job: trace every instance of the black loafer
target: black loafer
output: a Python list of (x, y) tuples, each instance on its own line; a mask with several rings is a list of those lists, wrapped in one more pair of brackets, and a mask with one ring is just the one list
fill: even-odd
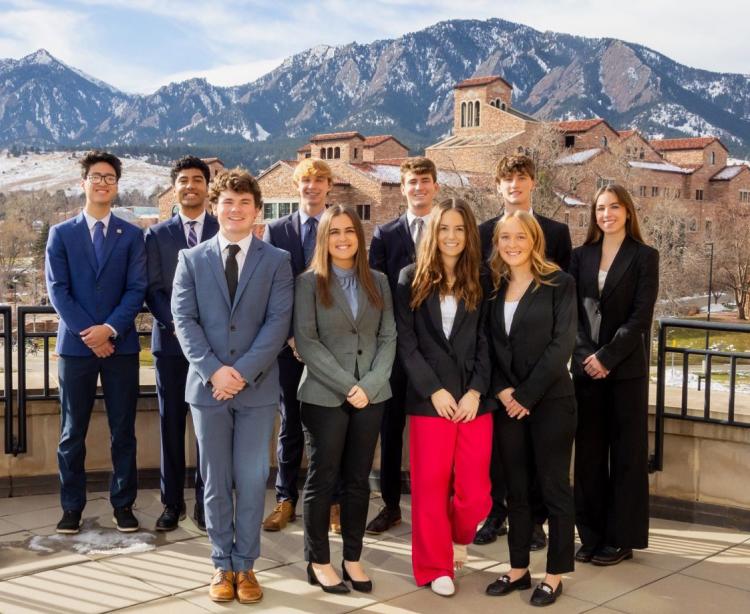
[(593, 546), (582, 545), (578, 550), (575, 555), (575, 561), (583, 563), (590, 563), (595, 552), (596, 548)]
[(525, 590), (531, 588), (531, 576), (528, 570), (522, 577), (515, 581), (511, 581), (509, 575), (505, 574), (486, 587), (486, 594), (492, 596), (503, 596), (517, 590)]
[(530, 600), (530, 604), (534, 606), (542, 607), (550, 605), (554, 603), (559, 595), (562, 593), (562, 582), (561, 580), (556, 589), (553, 590), (551, 586), (544, 582), (538, 585), (534, 591)]
[(547, 545), (547, 538), (544, 529), (543, 525), (539, 524), (535, 524), (533, 529), (530, 546), (530, 551), (536, 551), (543, 550)]
[(618, 564), (623, 561), (634, 558), (632, 549), (624, 548), (617, 548), (610, 546), (605, 546), (594, 553), (591, 559), (591, 563), (598, 566), (610, 566)]
[(399, 525), (402, 520), (400, 508), (390, 508), (385, 505), (380, 511), (366, 526), (365, 531), (368, 534), (375, 535), (379, 535), (393, 527)]
[(503, 521), (502, 523), (498, 517), (490, 516), (486, 520), (475, 536), (472, 544), (479, 545), (484, 545), (492, 543), (496, 541), (497, 537), (507, 534), (507, 524)]
[(155, 529), (163, 532), (175, 530), (178, 526), (179, 521), (186, 518), (185, 504), (184, 503), (180, 506), (165, 506), (163, 511), (159, 518), (157, 519)]
[(206, 528), (204, 508), (203, 504), (195, 503), (193, 519), (197, 528), (203, 532), (206, 532)]

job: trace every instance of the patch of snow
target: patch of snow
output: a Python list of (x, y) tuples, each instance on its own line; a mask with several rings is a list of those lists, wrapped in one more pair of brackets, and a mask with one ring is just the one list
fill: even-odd
[(261, 142), (267, 140), (270, 135), (270, 133), (265, 130), (259, 123), (255, 122), (255, 127), (257, 134), (257, 140)]
[(107, 529), (92, 528), (73, 535), (66, 535), (34, 536), (29, 542), (27, 547), (32, 551), (49, 553), (71, 548), (81, 555), (98, 554), (105, 554), (109, 555), (134, 553), (150, 551), (155, 549), (155, 535), (147, 533), (136, 533), (127, 535)]
[(685, 174), (690, 174), (693, 170), (684, 168), (668, 163), (661, 163), (637, 161), (630, 160), (632, 161), (628, 161), (628, 165), (633, 168), (639, 168), (658, 171)]
[(712, 179), (715, 180), (729, 180), (733, 178), (746, 168), (744, 165), (733, 165), (731, 166), (727, 166), (717, 173)]
[(556, 161), (556, 164), (561, 165), (568, 165), (581, 164), (590, 160), (603, 151), (601, 148), (592, 148), (564, 156), (560, 158)]

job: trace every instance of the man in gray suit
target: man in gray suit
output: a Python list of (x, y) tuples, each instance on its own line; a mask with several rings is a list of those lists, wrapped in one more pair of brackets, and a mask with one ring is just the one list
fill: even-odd
[[(215, 571), (208, 593), (214, 601), (232, 601), (236, 595), (241, 604), (259, 601), (263, 595), (252, 570), (260, 552), (260, 532), (269, 466), (268, 448), (279, 398), (279, 382), (276, 358), (288, 335), (293, 301), (293, 279), (288, 254), (252, 236), (254, 221), (262, 206), (259, 184), (246, 170), (235, 169), (221, 173), (214, 179), (209, 196), (215, 208), (220, 228), (215, 238), (180, 253), (173, 285), (172, 306), (176, 334), (189, 364), (185, 396), (191, 410), (201, 454), (200, 470), (205, 482), (205, 517)], [(233, 500), (232, 486), (236, 490), (236, 505)]]

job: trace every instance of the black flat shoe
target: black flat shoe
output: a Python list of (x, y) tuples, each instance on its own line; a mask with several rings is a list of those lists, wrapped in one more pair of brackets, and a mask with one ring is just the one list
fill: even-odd
[(583, 563), (590, 563), (595, 552), (596, 548), (592, 546), (582, 545), (578, 550), (575, 555), (575, 561)]
[(348, 593), (351, 591), (343, 581), (335, 585), (329, 586), (323, 585), (316, 576), (312, 563), (308, 563), (307, 570), (308, 581), (310, 585), (316, 585), (321, 587), (324, 592), (336, 594), (343, 594)]
[(346, 569), (344, 560), (342, 560), (342, 570), (343, 580), (350, 582), (353, 589), (360, 592), (368, 593), (372, 591), (373, 584), (371, 580), (361, 581), (357, 581), (352, 579), (350, 575)]
[(599, 566), (610, 566), (618, 564), (623, 561), (634, 558), (632, 549), (622, 548), (617, 548), (610, 546), (605, 546), (594, 553), (591, 559), (591, 564)]
[(554, 604), (557, 598), (562, 592), (562, 582), (561, 580), (556, 589), (553, 590), (551, 586), (544, 582), (540, 583), (535, 589), (530, 600), (530, 604), (534, 606), (542, 607)]
[(477, 532), (473, 541), (474, 545), (484, 545), (492, 543), (496, 541), (497, 537), (507, 534), (507, 524), (503, 521), (502, 523), (498, 517), (489, 516), (486, 520), (481, 528)]
[(175, 530), (178, 526), (179, 521), (186, 518), (185, 504), (184, 503), (180, 506), (165, 506), (163, 511), (159, 518), (157, 519), (155, 529), (163, 532)]
[(525, 590), (531, 588), (531, 576), (528, 570), (522, 577), (515, 581), (511, 581), (509, 575), (505, 574), (486, 587), (486, 594), (492, 596), (503, 596), (517, 590)]
[(533, 530), (530, 545), (530, 551), (536, 551), (543, 550), (547, 545), (547, 538), (544, 529), (543, 525), (539, 524), (535, 524)]

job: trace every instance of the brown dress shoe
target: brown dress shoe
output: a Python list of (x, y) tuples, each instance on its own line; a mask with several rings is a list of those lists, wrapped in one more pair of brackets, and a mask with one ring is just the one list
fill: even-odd
[(236, 593), (238, 601), (243, 604), (259, 602), (262, 599), (263, 593), (252, 569), (247, 571), (236, 572)]
[(220, 569), (216, 569), (213, 575), (209, 588), (209, 595), (212, 600), (216, 602), (226, 602), (233, 601), (235, 596), (234, 579), (234, 572)]
[(340, 515), (341, 511), (340, 508), (340, 504), (336, 503), (331, 505), (330, 512), (330, 531), (337, 534), (341, 534), (342, 532)]
[(296, 516), (293, 504), (288, 499), (277, 503), (273, 510), (263, 522), (263, 529), (266, 531), (280, 531), (290, 522), (295, 520)]

